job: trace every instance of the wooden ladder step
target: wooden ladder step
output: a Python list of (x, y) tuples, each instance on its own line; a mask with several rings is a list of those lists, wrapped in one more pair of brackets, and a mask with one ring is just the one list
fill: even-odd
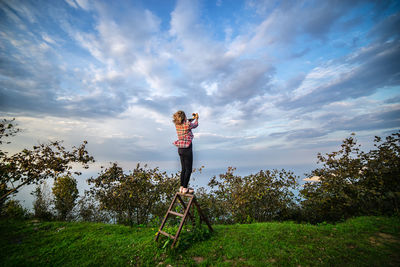
[(177, 194), (183, 196), (192, 197), (195, 195), (191, 194), (187, 193), (188, 194), (177, 192)]
[(176, 212), (172, 211), (168, 211), (168, 213), (172, 214), (177, 216), (184, 217), (184, 214), (183, 214)]
[(170, 238), (175, 239), (175, 236), (172, 235), (165, 232), (161, 230), (159, 230), (159, 233)]

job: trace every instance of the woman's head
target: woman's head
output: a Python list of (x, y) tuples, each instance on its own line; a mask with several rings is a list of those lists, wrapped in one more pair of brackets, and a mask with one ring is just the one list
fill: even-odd
[(173, 123), (177, 125), (178, 125), (182, 124), (185, 120), (186, 119), (186, 115), (185, 115), (184, 111), (183, 111), (180, 110), (175, 113), (174, 112), (173, 119)]

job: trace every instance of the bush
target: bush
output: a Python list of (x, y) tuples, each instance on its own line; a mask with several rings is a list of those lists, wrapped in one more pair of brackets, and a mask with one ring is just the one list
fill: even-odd
[(92, 222), (99, 222), (108, 223), (112, 220), (108, 212), (100, 209), (99, 205), (92, 196), (91, 198), (89, 192), (86, 192), (84, 196), (79, 199), (77, 205), (78, 220)]
[(340, 150), (336, 152), (329, 153), (324, 156), (318, 154), (319, 163), (323, 163), (323, 166), (313, 171), (310, 176), (315, 176), (319, 177), (319, 182), (310, 183), (306, 183), (300, 192), (304, 200), (302, 201), (303, 213), (303, 219), (311, 222), (332, 221), (336, 221), (359, 215), (395, 214), (399, 214), (400, 194), (400, 185), (399, 181), (400, 177), (400, 132), (386, 137), (386, 141), (381, 144), (381, 138), (375, 137), (375, 147), (377, 148), (366, 153), (361, 151), (356, 139), (352, 136), (344, 140)]
[(228, 223), (240, 223), (261, 222), (275, 220), (284, 220), (289, 219), (292, 214), (291, 210), (296, 207), (296, 199), (294, 193), (298, 186), (297, 179), (292, 172), (274, 170), (260, 171), (257, 173), (242, 177), (234, 175), (234, 168), (229, 167), (227, 173), (219, 175), (219, 179), (213, 177), (208, 185), (213, 189), (208, 202), (218, 206), (213, 208), (217, 217), (213, 221)]
[(23, 208), (19, 201), (17, 200), (8, 200), (5, 204), (2, 213), (2, 217), (4, 217), (12, 219), (26, 219), (30, 217), (30, 215), (27, 209)]
[(54, 216), (51, 210), (51, 202), (52, 202), (49, 190), (45, 181), (42, 186), (38, 185), (32, 194), (34, 195), (35, 199), (33, 203), (34, 213), (34, 217), (40, 219), (48, 221), (53, 219), (55, 217)]
[(116, 164), (118, 163), (113, 163), (111, 167), (102, 171), (98, 177), (88, 179), (88, 183), (94, 185), (90, 190), (90, 195), (99, 205), (100, 210), (109, 212), (117, 223), (132, 225), (148, 224), (153, 217), (164, 217), (166, 211), (174, 194), (177, 190), (178, 186), (178, 180), (176, 176), (169, 177), (165, 172), (160, 172), (158, 168), (149, 169), (146, 164), (143, 168), (138, 164), (135, 169), (128, 174), (124, 173), (123, 169)]
[(73, 177), (67, 176), (63, 176), (57, 178), (54, 183), (52, 190), (54, 197), (55, 209), (57, 210), (59, 219), (66, 220), (71, 213), (76, 203), (76, 199), (78, 198), (79, 193), (77, 187), (77, 181)]

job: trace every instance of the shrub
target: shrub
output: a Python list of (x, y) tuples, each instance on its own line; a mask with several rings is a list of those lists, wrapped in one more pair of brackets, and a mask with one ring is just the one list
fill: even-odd
[(311, 175), (319, 177), (320, 182), (306, 183), (300, 193), (304, 199), (302, 203), (304, 219), (312, 222), (331, 221), (336, 221), (354, 216), (363, 215), (390, 214), (399, 214), (400, 194), (400, 147), (399, 143), (400, 132), (386, 137), (386, 141), (381, 144), (381, 138), (377, 137), (374, 139), (376, 148), (366, 153), (362, 151), (358, 145), (354, 135), (344, 140), (340, 150), (336, 152), (328, 153), (324, 156), (318, 154), (319, 163), (323, 163), (322, 167), (312, 171)]
[(12, 219), (25, 219), (29, 217), (30, 215), (27, 209), (23, 208), (19, 201), (17, 200), (8, 200), (5, 204), (2, 213), (2, 217), (4, 217)]
[(51, 205), (52, 201), (50, 193), (48, 188), (46, 182), (44, 182), (43, 185), (38, 185), (32, 194), (34, 195), (35, 199), (33, 203), (34, 213), (34, 215), (36, 218), (48, 221), (48, 220), (52, 220), (54, 216), (51, 210)]
[(54, 183), (52, 190), (54, 197), (55, 209), (57, 210), (59, 219), (66, 220), (75, 206), (77, 197), (79, 193), (77, 188), (77, 184), (76, 180), (72, 177), (68, 176), (63, 176), (57, 178)]
[(274, 170), (260, 171), (257, 173), (242, 177), (234, 175), (234, 168), (229, 167), (225, 174), (221, 174), (218, 179), (214, 176), (211, 180), (208, 185), (212, 188), (210, 200), (216, 204), (221, 209), (216, 212), (218, 217), (214, 220), (229, 223), (243, 223), (256, 221), (259, 222), (275, 220), (283, 220), (288, 219), (290, 214), (292, 214), (291, 209), (296, 206), (296, 199), (294, 193), (298, 185), (296, 177), (290, 172)]

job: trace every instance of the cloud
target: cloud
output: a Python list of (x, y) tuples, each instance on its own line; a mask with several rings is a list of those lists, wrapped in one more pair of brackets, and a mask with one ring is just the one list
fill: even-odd
[(387, 104), (400, 103), (400, 96), (395, 96), (397, 97), (393, 97), (389, 99), (385, 100), (386, 105)]
[[(36, 10), (31, 2), (22, 1), (18, 0), (14, 1), (10, 1), (6, 0), (1, 2), (0, 7), (1, 9), (7, 11), (7, 10), (13, 12), (11, 13), (17, 14), (17, 17), (20, 18), (26, 19), (28, 22), (32, 23), (36, 23), (37, 21), (38, 14), (35, 12)], [(16, 17), (8, 12), (7, 12), (11, 17), (15, 19)], [(18, 23), (22, 20), (17, 20)]]
[(306, 129), (300, 129), (283, 132), (279, 132), (270, 134), (271, 137), (280, 137), (284, 136), (286, 140), (291, 140), (291, 141), (314, 138), (324, 136), (328, 133), (326, 130), (316, 129), (312, 128), (308, 128)]
[(371, 95), (378, 89), (387, 86), (394, 86), (400, 84), (400, 80), (398, 76), (398, 71), (400, 68), (400, 41), (394, 41), (388, 43), (380, 44), (376, 44), (366, 47), (364, 47), (345, 58), (340, 62), (329, 63), (324, 67), (315, 68), (312, 72), (308, 74), (300, 87), (295, 90), (295, 95), (284, 100), (279, 105), (285, 109), (300, 109), (311, 111), (333, 102), (365, 96)]
[(256, 60), (251, 60), (247, 61), (240, 61), (235, 64), (236, 69), (234, 70), (218, 84), (218, 88), (216, 91), (216, 96), (223, 102), (229, 102), (233, 100), (239, 100), (244, 102), (249, 99), (253, 97), (258, 95), (262, 95), (268, 88), (268, 84), (271, 76), (274, 72), (273, 68)]
[(207, 33), (207, 29), (201, 24), (199, 10), (197, 1), (184, 1), (177, 1), (177, 6), (171, 14), (171, 27), (169, 32), (172, 38), (171, 51), (173, 58), (179, 66), (183, 73), (182, 74), (195, 81), (207, 80), (212, 76), (219, 72), (223, 73), (229, 70), (232, 58), (225, 54), (224, 44), (213, 40), (210, 33)]
[(91, 8), (91, 1), (87, 0), (65, 0), (66, 3), (72, 7), (76, 9), (81, 8), (85, 10), (90, 10)]
[[(0, 109), (10, 111), (30, 111), (48, 114), (58, 114), (62, 116), (113, 116), (121, 113), (127, 108), (132, 98), (140, 94), (142, 96), (154, 94), (154, 89), (163, 90), (160, 85), (167, 75), (163, 69), (164, 62), (151, 53), (153, 39), (153, 33), (158, 31), (159, 21), (149, 10), (130, 10), (131, 16), (127, 12), (117, 18), (116, 10), (107, 11), (107, 7), (98, 2), (94, 5), (80, 1), (74, 2), (85, 8), (95, 8), (100, 15), (97, 22), (97, 32), (84, 32), (76, 29), (67, 19), (63, 22), (62, 26), (77, 43), (101, 63), (77, 68), (68, 64), (72, 59), (67, 58), (69, 52), (63, 47), (55, 47), (50, 49), (49, 45), (55, 44), (55, 38), (46, 32), (40, 31), (40, 36), (34, 37), (27, 36), (25, 40), (20, 38), (11, 28), (3, 34), (9, 44), (7, 49), (16, 51), (12, 57), (7, 56), (1, 62), (1, 73), (10, 79), (1, 80), (1, 92), (2, 97)], [(150, 90), (144, 90), (145, 83), (152, 85)], [(140, 25), (131, 29), (130, 25)], [(31, 28), (36, 29), (33, 25), (27, 24)], [(18, 76), (19, 80), (11, 79)], [(40, 43), (43, 39), (47, 43)], [(85, 60), (91, 60), (86, 56)]]
[(344, 130), (353, 132), (360, 131), (382, 129), (393, 129), (400, 128), (400, 106), (398, 105), (391, 109), (376, 111), (364, 114), (348, 116), (335, 116), (335, 114), (331, 114), (331, 119), (327, 120), (323, 125), (323, 129), (328, 129), (331, 131), (336, 130)]
[[(11, 4), (1, 4), (0, 59), (0, 111), (20, 115), (88, 121), (93, 121), (93, 130), (81, 130), (94, 140), (99, 134), (98, 144), (104, 144), (103, 148), (96, 148), (99, 154), (116, 147), (124, 147), (120, 152), (113, 151), (112, 158), (132, 160), (154, 157), (161, 162), (173, 148), (167, 140), (176, 138), (170, 116), (179, 108), (188, 112), (200, 112), (201, 122), (196, 141), (203, 152), (212, 157), (212, 151), (219, 149), (218, 157), (222, 158), (235, 149), (234, 155), (252, 155), (253, 151), (269, 150), (259, 154), (270, 158), (279, 147), (289, 154), (291, 149), (316, 149), (325, 138), (342, 135), (344, 131), (370, 131), (390, 129), (398, 125), (397, 94), (381, 97), (383, 88), (398, 86), (399, 55), (398, 14), (385, 5), (374, 11), (369, 2), (325, 1), (248, 1), (245, 9), (235, 10), (235, 16), (222, 15), (218, 19), (207, 14), (207, 8), (223, 9), (227, 3), (205, 8), (202, 2), (181, 0), (165, 14), (144, 2), (120, 2), (67, 0), (62, 4), (47, 3), (46, 8), (24, 3), (15, 10)], [(112, 124), (120, 135), (107, 128), (107, 132), (101, 131), (103, 121)], [(166, 154), (155, 155), (157, 148), (166, 149)], [(364, 9), (374, 15), (364, 19)]]
[(76, 9), (78, 8), (78, 6), (75, 1), (76, 0), (64, 0), (68, 3), (67, 4)]
[(359, 1), (312, 1), (308, 2), (300, 1), (295, 2), (291, 1), (247, 1), (247, 6), (256, 11), (263, 20), (260, 24), (253, 28), (256, 30), (250, 32), (246, 37), (240, 37), (240, 39), (247, 40), (247, 44), (243, 44), (248, 49), (258, 49), (265, 45), (278, 44), (290, 44), (296, 41), (305, 34), (322, 41), (326, 41), (333, 28), (342, 23), (341, 19), (351, 12), (351, 10), (357, 7)]

